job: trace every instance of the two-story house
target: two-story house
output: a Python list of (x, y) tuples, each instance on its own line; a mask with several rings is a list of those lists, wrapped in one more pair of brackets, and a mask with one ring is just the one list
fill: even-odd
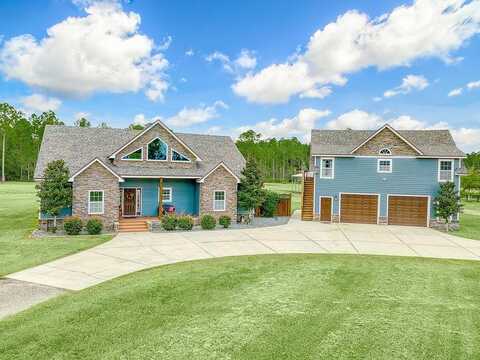
[[(63, 159), (70, 172), (73, 194), (73, 200), (70, 207), (63, 209), (60, 218), (70, 215), (77, 216), (84, 220), (94, 217), (102, 219), (106, 228), (111, 228), (122, 219), (140, 217), (157, 217), (165, 205), (174, 205), (176, 213), (198, 216), (205, 214), (211, 214), (215, 216), (228, 215), (235, 219), (237, 208), (237, 187), (245, 161), (231, 137), (181, 133), (175, 133), (160, 121), (156, 121), (142, 131), (123, 129), (86, 128), (65, 126), (47, 126), (44, 135), (38, 158), (35, 174), (35, 180), (41, 180), (48, 163), (54, 160)], [(48, 214), (40, 214), (40, 225), (46, 225), (49, 220)]]
[(462, 160), (466, 155), (456, 145), (448, 130), (396, 130), (387, 124), (376, 131), (365, 130), (312, 130), (311, 143), (310, 178), (307, 178), (303, 204), (312, 204), (310, 209), (304, 207), (304, 219), (311, 211), (311, 218), (332, 222), (431, 226), (436, 219), (433, 203), (441, 182), (453, 181), (458, 191), (460, 187), (460, 177), (463, 173)]

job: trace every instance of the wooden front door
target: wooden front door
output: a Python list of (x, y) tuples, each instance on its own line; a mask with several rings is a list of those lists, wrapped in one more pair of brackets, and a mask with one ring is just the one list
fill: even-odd
[(137, 201), (136, 196), (137, 190), (135, 189), (124, 189), (123, 191), (124, 195), (123, 202), (123, 216), (134, 216), (137, 214), (136, 207)]
[(329, 197), (321, 197), (320, 200), (320, 221), (322, 221), (331, 222), (332, 212), (331, 213), (332, 205), (332, 199)]
[(426, 227), (428, 223), (428, 197), (406, 196), (389, 196), (388, 207), (388, 224), (395, 225), (400, 225), (421, 226)]
[(357, 223), (376, 224), (378, 217), (378, 195), (350, 194), (341, 194), (341, 200), (340, 221), (347, 223)]

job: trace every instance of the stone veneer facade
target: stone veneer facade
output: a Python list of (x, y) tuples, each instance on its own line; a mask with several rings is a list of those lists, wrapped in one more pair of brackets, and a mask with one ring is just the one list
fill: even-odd
[[(72, 215), (80, 218), (85, 221), (91, 218), (98, 218), (103, 220), (105, 230), (111, 230), (114, 226), (114, 222), (118, 221), (119, 215), (120, 195), (118, 178), (98, 163), (95, 163), (74, 178), (73, 188)], [(88, 198), (90, 190), (104, 190), (104, 214), (88, 214)]]
[(378, 134), (361, 147), (355, 152), (355, 155), (374, 156), (379, 156), (379, 151), (384, 148), (389, 148), (393, 156), (416, 156), (418, 155), (416, 151), (404, 141), (397, 136), (394, 132), (387, 128), (385, 128)]
[[(237, 189), (238, 185), (236, 180), (225, 168), (220, 166), (204, 180), (204, 182), (200, 184), (200, 216), (207, 214), (211, 215), (218, 219), (221, 215), (226, 215), (231, 217), (232, 221), (236, 221), (237, 211)], [(219, 190), (224, 190), (226, 193), (226, 202), (225, 211), (214, 211), (213, 208), (214, 196), (214, 192)]]

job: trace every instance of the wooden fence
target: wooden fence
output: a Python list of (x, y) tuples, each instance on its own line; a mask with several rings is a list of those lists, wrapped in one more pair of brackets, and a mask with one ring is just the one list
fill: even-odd
[[(277, 208), (275, 212), (275, 216), (291, 216), (292, 209), (291, 204), (292, 200), (292, 196), (289, 192), (288, 194), (280, 194), (280, 199), (277, 205)], [(255, 210), (255, 216), (259, 217), (263, 216), (261, 214), (261, 210), (258, 206)]]

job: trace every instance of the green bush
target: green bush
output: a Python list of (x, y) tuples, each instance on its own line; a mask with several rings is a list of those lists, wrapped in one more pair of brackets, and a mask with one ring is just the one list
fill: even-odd
[(230, 226), (231, 222), (231, 218), (228, 216), (224, 215), (219, 218), (219, 224), (223, 226), (224, 228), (228, 228)]
[(201, 219), (201, 225), (202, 229), (206, 230), (210, 230), (215, 228), (216, 224), (216, 220), (213, 216), (209, 215), (203, 215)]
[(100, 234), (103, 228), (103, 223), (100, 219), (94, 218), (90, 219), (89, 219), (86, 224), (86, 229), (89, 235), (95, 235)]
[(184, 230), (192, 230), (194, 223), (192, 216), (184, 215), (177, 218), (177, 225), (179, 229)]
[(83, 227), (83, 224), (80, 218), (76, 217), (69, 217), (64, 219), (64, 228), (65, 232), (69, 235), (78, 235), (81, 231)]
[(176, 229), (177, 225), (177, 219), (176, 215), (170, 215), (166, 214), (168, 215), (164, 215), (161, 220), (162, 224), (162, 228), (167, 231), (172, 231)]
[(262, 216), (267, 217), (273, 217), (275, 214), (280, 197), (278, 193), (272, 192), (274, 191), (265, 190), (263, 204), (262, 202), (261, 208), (261, 212)]

